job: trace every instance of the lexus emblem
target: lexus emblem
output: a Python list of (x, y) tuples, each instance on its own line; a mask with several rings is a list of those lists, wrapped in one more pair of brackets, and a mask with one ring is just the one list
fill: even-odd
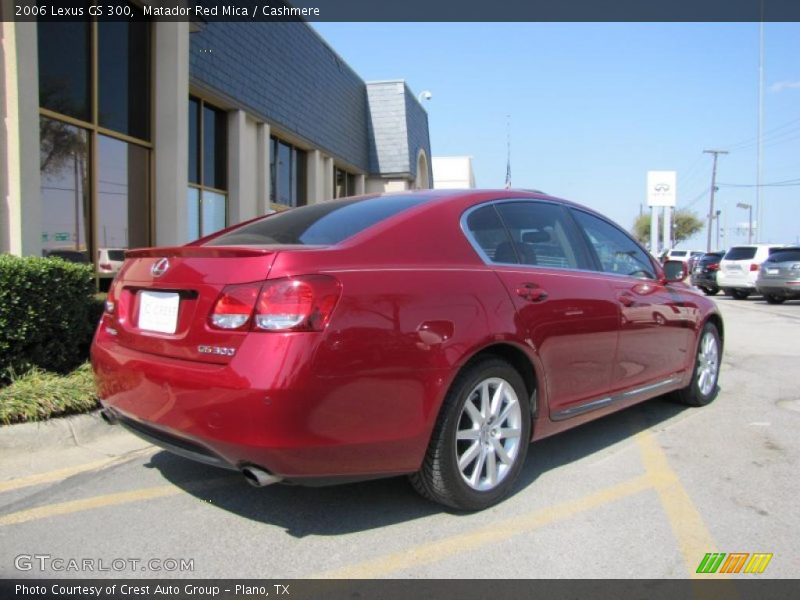
[(169, 262), (167, 258), (161, 258), (151, 266), (151, 274), (155, 277), (159, 277), (167, 271), (169, 267)]

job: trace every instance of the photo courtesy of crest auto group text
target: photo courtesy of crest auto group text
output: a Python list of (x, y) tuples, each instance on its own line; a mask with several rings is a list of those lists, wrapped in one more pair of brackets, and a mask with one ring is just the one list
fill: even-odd
[(797, 519), (800, 401), (796, 379), (800, 317), (800, 163), (800, 7), (787, 0), (731, 0), (632, 5), (615, 0), (486, 4), (480, 0), (364, 4), (355, 0), (41, 2), (1, 0), (0, 13), (0, 412), (0, 597), (5, 598), (370, 598), (730, 598), (769, 600), (797, 596), (800, 548)]

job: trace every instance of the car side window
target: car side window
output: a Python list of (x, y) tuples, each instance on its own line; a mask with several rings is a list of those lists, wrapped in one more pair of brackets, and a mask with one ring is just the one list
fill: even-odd
[(506, 249), (498, 247), (497, 255), (506, 252), (516, 255), (519, 262), (526, 265), (568, 269), (587, 268), (586, 261), (576, 240), (576, 233), (564, 209), (560, 206), (552, 203), (529, 201), (503, 202), (497, 204), (497, 209), (511, 237)]
[(471, 212), (466, 219), (466, 228), (483, 255), (485, 261), (498, 263), (518, 263), (516, 255), (511, 248), (510, 241), (508, 234), (493, 204), (490, 204), (479, 208)]
[(646, 252), (625, 233), (617, 227), (606, 221), (583, 211), (572, 209), (573, 215), (588, 239), (597, 257), (603, 272), (612, 273), (645, 279), (656, 279), (655, 270), (651, 261)]

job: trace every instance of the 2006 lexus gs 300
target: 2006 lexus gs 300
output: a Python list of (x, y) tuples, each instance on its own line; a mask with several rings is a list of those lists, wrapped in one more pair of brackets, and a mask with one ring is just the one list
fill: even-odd
[(667, 392), (690, 405), (705, 405), (716, 397), (724, 325), (714, 303), (682, 282), (682, 262), (661, 266), (621, 228), (590, 209), (537, 193), (503, 191), (422, 192), (355, 198), (298, 208), (240, 224), (184, 246), (130, 251), (113, 285), (91, 351), (103, 415), (176, 454), (243, 473), (255, 486), (282, 481), (313, 485), (405, 474), (422, 495), (455, 508), (474, 510), (492, 505), (512, 491), (531, 442)]

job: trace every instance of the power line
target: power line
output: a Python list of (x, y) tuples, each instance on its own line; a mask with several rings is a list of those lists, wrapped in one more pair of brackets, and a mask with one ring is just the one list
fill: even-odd
[(785, 187), (800, 186), (800, 178), (793, 179), (762, 184), (745, 184), (723, 183), (719, 183), (718, 186), (744, 188), (767, 187)]

